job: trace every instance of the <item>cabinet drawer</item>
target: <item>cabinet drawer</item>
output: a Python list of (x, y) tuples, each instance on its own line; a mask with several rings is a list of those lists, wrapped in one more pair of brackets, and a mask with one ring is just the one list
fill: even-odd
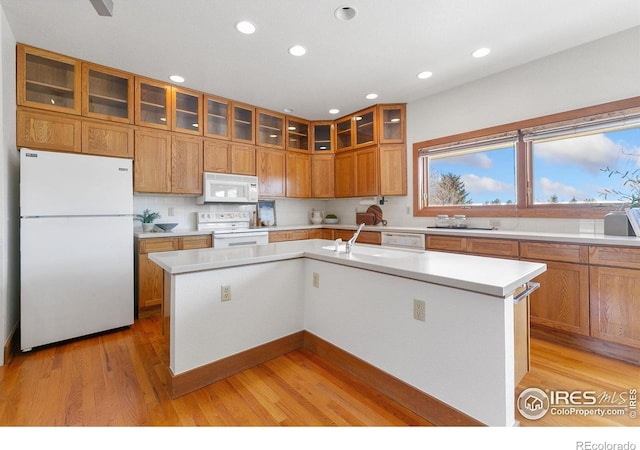
[(178, 238), (151, 238), (149, 239), (143, 239), (139, 240), (139, 247), (138, 252), (141, 254), (157, 252), (170, 251), (179, 250), (179, 245)]
[(308, 230), (308, 239), (323, 239), (324, 234), (322, 229), (311, 229), (313, 230)]
[(308, 230), (290, 230), (288, 231), (283, 231), (269, 232), (269, 242), (281, 242), (295, 240), (304, 240), (309, 238)]
[(636, 269), (640, 269), (640, 249), (636, 248), (610, 247), (605, 247), (591, 246), (589, 249), (589, 263), (593, 265), (609, 266), (614, 267), (622, 267)]
[(466, 238), (463, 238), (451, 236), (438, 236), (432, 235), (427, 237), (427, 242), (426, 246), (427, 250), (438, 250), (443, 251), (462, 252), (466, 252)]
[(212, 246), (212, 235), (204, 235), (202, 236), (191, 236), (183, 237), (179, 238), (179, 248), (184, 250), (191, 249), (207, 248)]
[(589, 262), (589, 251), (587, 246), (572, 244), (563, 244), (534, 242), (520, 242), (520, 257), (524, 259), (535, 259), (549, 261), (580, 263), (585, 264)]
[[(361, 231), (356, 242), (362, 243), (373, 244), (377, 245), (381, 244), (381, 233), (372, 231)], [(334, 230), (334, 239), (340, 238), (344, 241), (348, 241), (353, 236), (355, 231), (347, 230)]]
[(517, 258), (519, 253), (518, 248), (518, 241), (512, 240), (496, 239), (468, 238), (466, 248), (468, 253), (479, 255), (510, 257)]

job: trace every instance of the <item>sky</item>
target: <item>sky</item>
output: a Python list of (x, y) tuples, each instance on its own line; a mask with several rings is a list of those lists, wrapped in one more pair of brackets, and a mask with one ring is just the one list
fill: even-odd
[[(621, 196), (614, 193), (605, 195), (606, 189), (613, 189), (629, 193), (630, 189), (619, 175), (604, 171), (607, 167), (624, 172), (640, 169), (640, 128), (630, 129), (582, 136), (571, 139), (556, 140), (533, 144), (533, 155), (534, 201), (538, 203), (547, 203), (556, 198), (559, 203), (575, 201), (581, 202), (588, 201), (602, 202), (621, 201)], [(515, 202), (515, 160), (513, 147), (499, 149), (445, 158), (431, 158), (430, 170), (445, 174), (450, 172), (460, 176), (464, 183), (472, 204), (482, 204), (492, 202), (498, 199), (503, 204), (508, 201)]]

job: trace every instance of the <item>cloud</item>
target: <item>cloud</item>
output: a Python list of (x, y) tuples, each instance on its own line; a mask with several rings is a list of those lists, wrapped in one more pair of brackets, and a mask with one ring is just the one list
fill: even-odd
[(488, 157), (486, 153), (469, 153), (456, 156), (447, 157), (447, 163), (456, 164), (465, 164), (470, 166), (475, 167), (486, 169), (490, 169), (493, 167), (493, 163), (492, 159)]
[(466, 174), (461, 176), (462, 181), (464, 182), (465, 188), (468, 192), (474, 193), (485, 192), (514, 192), (514, 187), (512, 184), (506, 183), (496, 179), (488, 177), (483, 177), (473, 174)]
[(553, 181), (545, 177), (541, 177), (537, 182), (538, 188), (536, 191), (536, 197), (550, 198), (552, 195), (556, 195), (561, 199), (577, 197), (576, 199), (584, 197), (583, 192), (575, 187), (558, 182)]
[(622, 150), (627, 154), (638, 154), (639, 148), (625, 148), (623, 143), (613, 141), (603, 134), (595, 134), (575, 138), (538, 143), (534, 145), (534, 157), (543, 159), (552, 164), (579, 166), (589, 173), (594, 174), (607, 167), (615, 167), (617, 162), (621, 159), (637, 159), (637, 157), (623, 155)]

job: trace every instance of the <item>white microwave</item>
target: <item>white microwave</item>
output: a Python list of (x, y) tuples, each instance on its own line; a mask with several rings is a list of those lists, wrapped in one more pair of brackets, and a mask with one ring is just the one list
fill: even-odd
[(225, 174), (205, 172), (203, 175), (203, 195), (196, 198), (196, 204), (215, 203), (258, 203), (258, 178), (254, 176), (249, 176)]

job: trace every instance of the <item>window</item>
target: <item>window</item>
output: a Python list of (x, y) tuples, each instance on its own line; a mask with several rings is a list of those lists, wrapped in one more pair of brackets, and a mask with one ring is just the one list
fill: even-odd
[(496, 206), (505, 205), (514, 205), (516, 201), (516, 162), (517, 132), (505, 134), (424, 149), (420, 151), (421, 164), (423, 168), (423, 175), (427, 175), (424, 181), (423, 207), (466, 207), (486, 205)]
[(515, 141), (510, 144), (500, 144), (487, 147), (483, 146), (466, 151), (445, 153), (426, 157), (429, 169), (429, 180), (427, 200), (428, 206), (477, 205), (491, 205), (514, 204), (516, 199), (515, 166)]
[(626, 196), (630, 190), (629, 177), (634, 177), (640, 169), (640, 123), (623, 120), (599, 126), (575, 127), (569, 130), (551, 132), (533, 133), (524, 137), (530, 148), (532, 163), (532, 201), (533, 205), (556, 204), (572, 204), (623, 203), (628, 200)]
[(640, 97), (611, 103), (432, 140), (414, 144), (417, 190), (415, 194), (416, 216), (433, 216), (443, 213), (481, 216), (526, 217), (567, 217), (600, 218), (607, 212), (633, 201), (640, 206)]

